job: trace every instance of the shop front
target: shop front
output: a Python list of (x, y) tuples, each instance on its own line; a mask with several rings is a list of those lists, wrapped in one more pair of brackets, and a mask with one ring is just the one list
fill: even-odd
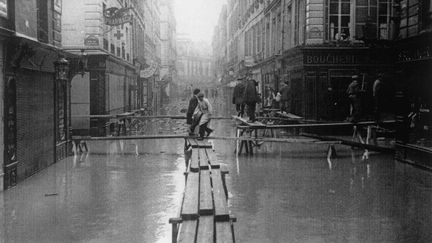
[(432, 169), (432, 81), (432, 55), (430, 51), (432, 48), (432, 34), (425, 34), (400, 41), (397, 46), (398, 53), (397, 58), (398, 76), (398, 81), (397, 106), (399, 107), (396, 111), (398, 125), (397, 128), (397, 148), (396, 159)]
[(345, 120), (349, 114), (349, 102), (346, 94), (346, 90), (351, 81), (352, 75), (359, 75), (362, 92), (362, 110), (363, 118), (371, 117), (373, 109), (372, 104), (372, 86), (374, 81), (377, 77), (378, 73), (391, 73), (392, 69), (391, 60), (392, 55), (390, 49), (383, 49), (375, 50), (368, 48), (359, 48), (305, 47), (293, 50), (284, 57), (283, 68), (284, 75), (291, 87), (292, 104), (291, 112), (309, 119), (334, 121), (341, 120)]

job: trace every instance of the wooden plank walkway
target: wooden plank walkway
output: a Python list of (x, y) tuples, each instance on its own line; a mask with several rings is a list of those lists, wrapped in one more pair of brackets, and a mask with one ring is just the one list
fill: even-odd
[[(192, 138), (188, 138), (185, 144), (185, 148), (189, 153), (192, 148), (192, 155), (185, 172), (186, 180), (185, 190), (180, 212), (179, 217), (168, 220), (172, 225), (172, 242), (235, 242), (234, 229), (233, 223), (236, 222), (236, 218), (229, 214), (227, 199), (228, 192), (225, 180), (225, 175), (229, 172), (220, 166), (215, 151), (210, 147)], [(192, 144), (203, 145), (193, 147)]]

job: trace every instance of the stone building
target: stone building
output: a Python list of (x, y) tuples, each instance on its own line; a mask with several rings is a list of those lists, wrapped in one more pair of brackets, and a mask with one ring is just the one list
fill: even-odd
[(186, 36), (181, 34), (177, 36), (177, 62), (176, 62), (178, 78), (175, 83), (179, 88), (178, 90), (183, 92), (183, 94), (178, 94), (184, 96), (189, 97), (194, 88), (199, 88), (204, 91), (207, 90), (205, 95), (208, 96), (213, 85), (214, 86), (211, 68), (211, 48), (207, 43), (201, 42), (193, 42)]
[(399, 27), (395, 33), (396, 67), (396, 73), (393, 77), (396, 84), (396, 100), (395, 105), (396, 119), (398, 123), (397, 130), (397, 148), (396, 159), (432, 169), (432, 70), (432, 1), (428, 0), (413, 1), (411, 0), (394, 1), (395, 9), (395, 14), (394, 18)]
[(169, 97), (172, 92), (174, 82), (172, 81), (176, 79), (176, 55), (177, 57), (176, 48), (176, 21), (174, 15), (173, 0), (163, 0), (159, 1), (161, 14), (160, 19), (161, 52), (161, 68), (160, 73), (162, 85), (161, 88), (161, 93), (163, 104), (169, 102)]
[(72, 98), (73, 126), (75, 134), (104, 134), (105, 130), (104, 126), (106, 121), (99, 119), (90, 120), (89, 115), (97, 115), (116, 114), (145, 108), (154, 111), (160, 108), (160, 92), (159, 88), (161, 59), (160, 54), (161, 43), (160, 34), (159, 3), (154, 0), (143, 1), (133, 0), (95, 0), (91, 1), (66, 1), (63, 5), (62, 25), (64, 36), (62, 43), (64, 49), (69, 52), (84, 57), (86, 71), (83, 75), (74, 77), (72, 81)]
[(71, 60), (72, 56), (62, 51), (60, 47), (62, 39), (61, 23), (62, 1), (10, 0), (1, 0), (0, 5), (0, 67), (0, 128), (2, 132), (0, 138), (0, 190), (6, 189), (46, 167), (67, 156), (71, 141), (70, 126), (70, 83), (66, 74), (59, 76), (54, 63), (65, 57)]
[[(334, 0), (325, 1), (321, 0), (253, 0), (247, 1), (229, 0), (227, 7), (227, 20), (228, 72), (232, 73), (234, 77), (250, 73), (254, 79), (260, 82), (260, 91), (265, 99), (269, 95), (269, 89), (278, 90), (282, 82), (286, 82), (291, 88), (292, 103), (290, 109), (292, 113), (311, 119), (341, 120), (346, 118), (348, 114), (348, 104), (345, 91), (353, 74), (360, 75), (365, 89), (369, 89), (378, 72), (385, 72), (392, 69), (392, 54), (386, 43), (394, 30), (394, 24), (391, 20), (392, 4), (389, 0), (367, 1)], [(319, 104), (328, 104), (323, 106)]]

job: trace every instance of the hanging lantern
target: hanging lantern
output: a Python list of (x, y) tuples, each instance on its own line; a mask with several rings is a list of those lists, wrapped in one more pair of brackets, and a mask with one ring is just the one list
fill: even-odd
[(69, 61), (67, 60), (63, 57), (60, 58), (60, 59), (54, 62), (55, 72), (55, 76), (57, 80), (66, 80), (68, 79), (69, 65)]

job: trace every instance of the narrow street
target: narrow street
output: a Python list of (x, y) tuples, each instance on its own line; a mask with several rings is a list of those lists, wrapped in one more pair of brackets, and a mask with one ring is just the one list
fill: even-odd
[[(235, 225), (236, 242), (432, 242), (432, 233), (429, 228), (432, 223), (432, 181), (429, 173), (393, 160), (392, 156), (372, 153), (369, 159), (362, 161), (362, 151), (336, 145), (337, 157), (327, 161), (327, 144), (312, 145), (280, 144), (264, 143), (254, 156), (234, 156), (234, 142), (215, 141), (215, 147), (221, 162), (228, 167), (229, 208), (239, 221)], [(167, 220), (179, 213), (184, 185), (184, 168), (183, 139), (173, 140), (114, 141), (88, 142), (90, 153), (68, 158), (46, 169), (0, 195), (0, 239), (7, 242), (170, 242), (171, 226)], [(213, 122), (217, 135), (233, 135), (234, 131), (232, 120)], [(167, 133), (183, 129), (184, 125), (174, 120), (164, 122)]]

